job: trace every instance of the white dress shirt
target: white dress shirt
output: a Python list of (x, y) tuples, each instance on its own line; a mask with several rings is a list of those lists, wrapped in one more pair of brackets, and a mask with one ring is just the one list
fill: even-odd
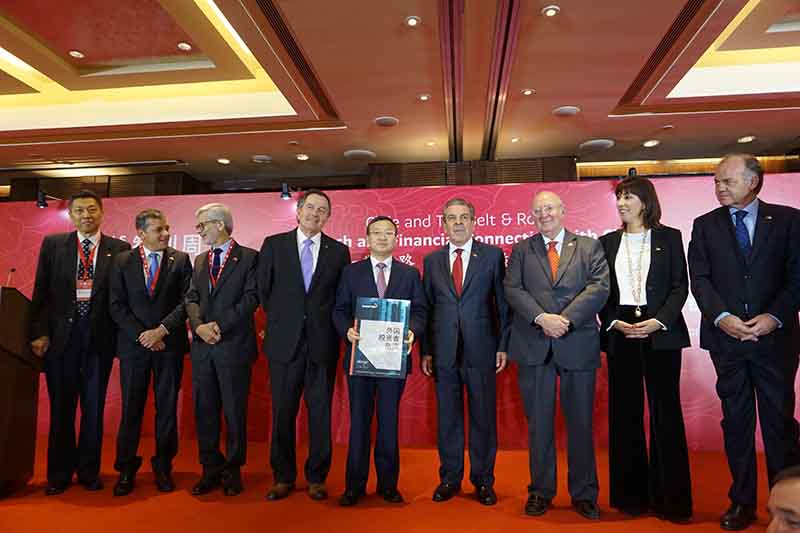
[[(78, 242), (78, 246), (82, 248), (84, 240), (88, 238), (92, 243), (90, 247), (90, 255), (92, 250), (96, 249), (99, 244), (101, 238), (101, 234), (98, 230), (93, 236), (87, 236), (78, 231), (77, 234)], [(92, 257), (92, 264), (93, 272), (96, 272), (96, 265), (98, 253), (99, 252), (95, 251)], [(81, 252), (76, 251), (77, 257), (77, 264), (80, 265), (81, 261)]]
[(453, 265), (457, 256), (456, 251), (459, 248), (463, 250), (461, 255), (462, 261), (462, 285), (465, 278), (471, 255), (473, 240), (471, 237), (465, 244), (459, 247), (451, 243), (449, 245), (449, 263), (451, 275), (452, 273)]
[(381, 261), (370, 255), (370, 260), (372, 265), (373, 275), (377, 287), (378, 282), (378, 278), (379, 268), (377, 267), (378, 263), (382, 263), (386, 265), (383, 271), (386, 284), (387, 288), (388, 288), (393, 258), (391, 256)]
[[(620, 243), (615, 262), (616, 277), (619, 289), (619, 305), (632, 306), (647, 306), (646, 283), (651, 261), (651, 247), (652, 239), (651, 230), (649, 229), (644, 232), (638, 233), (630, 233), (622, 232)], [(628, 266), (633, 266), (634, 272), (637, 267), (640, 253), (642, 254), (641, 261), (640, 299), (637, 303), (634, 297), (633, 277)], [(642, 250), (642, 242), (646, 237), (647, 245)], [(628, 249), (631, 255), (630, 262), (628, 256)], [(627, 239), (628, 246), (624, 245)]]
[[(315, 272), (318, 260), (321, 241), (321, 232), (310, 238), (312, 241), (311, 250), (313, 261), (312, 275)], [(298, 254), (302, 260), (302, 252), (305, 245), (305, 240), (309, 238), (305, 235), (299, 227), (298, 227), (296, 232), (297, 234)]]

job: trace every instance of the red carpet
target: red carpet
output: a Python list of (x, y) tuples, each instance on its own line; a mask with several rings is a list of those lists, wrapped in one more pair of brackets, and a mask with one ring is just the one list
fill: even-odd
[[(589, 522), (570, 510), (566, 484), (566, 467), (564, 454), (559, 456), (559, 491), (554, 508), (541, 518), (526, 517), (522, 512), (528, 480), (527, 451), (501, 451), (497, 459), (496, 488), (500, 501), (495, 507), (482, 507), (471, 497), (472, 486), (464, 485), (466, 492), (446, 503), (433, 503), (430, 496), (437, 483), (438, 456), (433, 449), (402, 449), (400, 490), (408, 503), (394, 506), (371, 494), (354, 508), (341, 508), (335, 503), (343, 488), (343, 476), (346, 450), (339, 446), (335, 451), (334, 464), (329, 480), (330, 500), (320, 503), (311, 501), (304, 492), (305, 484), (288, 498), (279, 502), (265, 502), (263, 496), (271, 482), (271, 476), (267, 471), (267, 446), (264, 442), (252, 443), (249, 449), (249, 464), (244, 473), (245, 492), (237, 497), (226, 497), (219, 491), (201, 498), (192, 497), (188, 491), (198, 477), (196, 442), (184, 441), (175, 465), (176, 493), (159, 494), (153, 486), (148, 464), (137, 478), (137, 488), (131, 496), (116, 499), (111, 492), (116, 476), (112, 468), (113, 440), (106, 440), (103, 474), (107, 489), (98, 493), (90, 493), (75, 485), (62, 495), (47, 498), (43, 495), (45, 441), (40, 441), (35, 478), (32, 485), (22, 492), (0, 501), (0, 532), (51, 533), (149, 533), (166, 531), (235, 533), (242, 532), (268, 532), (278, 527), (292, 531), (351, 532), (428, 532), (551, 531), (557, 526), (559, 531), (720, 531), (717, 518), (726, 509), (729, 478), (723, 453), (695, 453), (691, 455), (695, 509), (694, 522), (681, 527), (650, 517), (632, 519), (608, 510), (607, 477), (607, 453), (602, 449), (598, 455), (603, 515), (600, 522)], [(759, 510), (759, 524), (749, 531), (763, 531), (768, 519), (765, 508), (767, 497), (762, 456)], [(152, 439), (144, 439), (142, 449), (147, 456), (153, 448)], [(369, 490), (375, 490), (373, 474)]]

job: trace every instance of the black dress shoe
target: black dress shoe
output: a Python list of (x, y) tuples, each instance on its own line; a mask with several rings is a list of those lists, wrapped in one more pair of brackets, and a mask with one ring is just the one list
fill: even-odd
[(113, 496), (124, 496), (129, 495), (133, 491), (134, 487), (134, 482), (135, 474), (131, 473), (120, 473), (119, 477), (113, 489)]
[(722, 516), (720, 520), (720, 527), (724, 530), (734, 531), (739, 530), (743, 530), (749, 527), (756, 519), (755, 506), (749, 505), (742, 505), (733, 503), (726, 512)]
[(215, 475), (204, 472), (201, 478), (191, 489), (191, 495), (198, 496), (206, 494), (219, 487), (221, 482), (219, 475)]
[(239, 468), (231, 468), (223, 471), (222, 476), (223, 493), (227, 496), (234, 496), (238, 495), (243, 491), (243, 487), (240, 470)]
[(96, 478), (85, 480), (79, 480), (80, 484), (88, 491), (99, 491), (104, 489), (104, 483), (100, 477), (94, 477)]
[(491, 486), (485, 485), (480, 485), (476, 491), (476, 497), (479, 502), (483, 505), (487, 505), (488, 506), (497, 504), (497, 496), (495, 492)]
[(54, 496), (62, 493), (66, 491), (70, 486), (70, 482), (52, 482), (47, 485), (45, 492), (45, 496)]
[(265, 496), (265, 500), (274, 501), (286, 498), (294, 488), (294, 483), (287, 483), (277, 482), (271, 487)]
[(156, 471), (154, 475), (155, 475), (155, 484), (159, 492), (165, 492), (163, 493), (171, 492), (175, 490), (175, 484), (170, 472), (160, 471)]
[(438, 502), (443, 502), (448, 500), (452, 498), (457, 494), (460, 489), (459, 485), (453, 483), (441, 482), (437, 487), (434, 492), (432, 497), (433, 501)]
[(390, 488), (381, 490), (381, 494), (384, 500), (390, 503), (403, 503), (404, 499), (400, 493), (396, 488)]
[(340, 498), (338, 502), (340, 506), (348, 507), (357, 504), (360, 498), (363, 494), (363, 492), (350, 489), (348, 489)]
[(524, 508), (525, 514), (532, 516), (541, 516), (547, 511), (551, 504), (551, 501), (546, 499), (535, 493), (530, 493)]
[(587, 519), (592, 520), (600, 520), (600, 510), (597, 504), (591, 501), (585, 500), (578, 500), (573, 502), (573, 506), (577, 513)]
[(324, 483), (310, 483), (308, 487), (308, 494), (311, 499), (317, 501), (321, 501), (327, 499), (328, 495), (327, 489)]

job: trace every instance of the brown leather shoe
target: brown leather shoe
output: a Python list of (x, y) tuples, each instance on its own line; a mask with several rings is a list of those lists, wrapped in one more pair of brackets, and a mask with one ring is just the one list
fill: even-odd
[(270, 488), (265, 497), (268, 500), (273, 501), (282, 499), (286, 498), (289, 494), (294, 488), (294, 483), (282, 483), (278, 482), (280, 483), (276, 483)]
[(308, 489), (308, 494), (311, 499), (318, 501), (327, 499), (328, 493), (326, 487), (324, 483), (310, 483)]

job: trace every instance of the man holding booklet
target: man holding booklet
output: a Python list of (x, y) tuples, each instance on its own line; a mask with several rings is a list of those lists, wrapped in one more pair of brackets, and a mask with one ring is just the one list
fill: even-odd
[(344, 267), (339, 285), (333, 317), (337, 330), (346, 340), (345, 369), (347, 373), (351, 422), (346, 473), (346, 490), (338, 502), (343, 506), (353, 506), (365, 494), (369, 470), (370, 430), (373, 413), (377, 406), (378, 420), (375, 449), (375, 463), (377, 475), (377, 492), (389, 503), (401, 503), (403, 499), (397, 488), (399, 473), (398, 415), (400, 400), (411, 365), (407, 361), (416, 335), (425, 330), (426, 302), (419, 271), (392, 258), (397, 236), (397, 226), (391, 218), (378, 215), (367, 224), (367, 242), (371, 257)]

